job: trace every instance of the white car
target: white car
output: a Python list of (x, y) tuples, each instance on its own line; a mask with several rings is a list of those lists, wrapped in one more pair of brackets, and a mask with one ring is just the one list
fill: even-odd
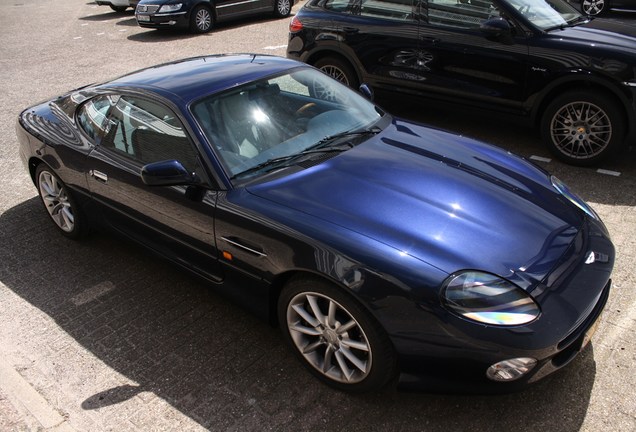
[(99, 5), (106, 5), (110, 6), (111, 9), (117, 12), (124, 12), (129, 6), (130, 8), (130, 4), (129, 0), (96, 0), (96, 4)]

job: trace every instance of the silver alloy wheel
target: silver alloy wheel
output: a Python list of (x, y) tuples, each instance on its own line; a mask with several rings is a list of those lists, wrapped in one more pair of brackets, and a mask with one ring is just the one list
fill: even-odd
[(296, 347), (309, 364), (326, 377), (338, 382), (350, 384), (357, 383), (365, 379), (371, 371), (372, 361), (372, 355), (371, 348), (366, 335), (360, 325), (346, 309), (336, 301), (325, 295), (313, 292), (303, 292), (293, 297), (287, 307), (286, 316), (289, 333)]
[(208, 30), (211, 26), (212, 20), (211, 14), (210, 14), (209, 10), (204, 7), (198, 10), (196, 14), (195, 19), (196, 26), (200, 31), (204, 32)]
[(320, 70), (340, 82), (350, 87), (350, 84), (346, 74), (343, 70), (334, 65), (327, 65), (320, 67)]
[(604, 10), (605, 6), (605, 0), (582, 0), (582, 11), (586, 14), (593, 16), (599, 15)]
[(72, 232), (75, 226), (73, 210), (68, 198), (67, 192), (61, 182), (52, 174), (45, 170), (40, 173), (38, 180), (38, 184), (40, 195), (52, 219), (60, 229), (66, 232)]
[(291, 7), (291, 5), (290, 0), (278, 0), (277, 3), (277, 10), (279, 15), (282, 16), (286, 16), (290, 13)]
[(602, 153), (609, 146), (612, 136), (612, 123), (607, 113), (596, 105), (588, 102), (578, 101), (569, 103), (561, 107), (552, 118), (550, 125), (550, 132), (553, 143), (558, 150), (569, 157), (576, 159), (589, 159)]

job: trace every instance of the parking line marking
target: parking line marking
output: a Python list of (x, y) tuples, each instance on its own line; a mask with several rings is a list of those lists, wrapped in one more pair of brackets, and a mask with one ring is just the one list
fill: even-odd
[(542, 162), (549, 163), (551, 162), (551, 159), (549, 158), (533, 155), (529, 157), (531, 158), (529, 159), (538, 161)]
[(622, 174), (619, 172), (608, 170), (603, 169), (599, 169), (598, 168), (597, 173), (602, 174), (618, 177)]
[(82, 36), (79, 36), (77, 37), (72, 38), (75, 40), (82, 39)]
[(100, 36), (105, 34), (105, 32), (101, 32), (96, 34), (98, 36)]

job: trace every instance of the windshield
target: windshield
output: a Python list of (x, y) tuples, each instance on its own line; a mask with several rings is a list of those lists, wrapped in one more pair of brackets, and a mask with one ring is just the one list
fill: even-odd
[(504, 0), (514, 8), (529, 21), (537, 27), (543, 30), (549, 30), (569, 25), (582, 20), (584, 17), (572, 6), (564, 0)]
[(299, 68), (278, 76), (249, 83), (227, 92), (210, 96), (199, 101), (192, 108), (192, 113), (220, 158), (231, 178), (257, 175), (268, 168), (268, 164), (292, 159), (296, 155), (303, 157), (316, 153), (315, 148), (323, 148), (337, 136), (346, 137), (369, 130), (382, 117), (382, 113), (371, 103), (362, 96), (317, 70), (309, 68)]

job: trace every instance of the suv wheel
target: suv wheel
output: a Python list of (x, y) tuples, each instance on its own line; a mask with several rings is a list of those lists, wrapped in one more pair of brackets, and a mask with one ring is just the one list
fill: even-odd
[(542, 118), (541, 127), (542, 138), (557, 157), (567, 163), (582, 166), (587, 166), (595, 164), (605, 159), (614, 153), (620, 146), (624, 139), (625, 132), (622, 113), (618, 105), (609, 97), (602, 93), (591, 91), (571, 91), (563, 94), (555, 99), (547, 108)]
[(213, 18), (210, 9), (205, 6), (201, 5), (194, 8), (195, 9), (191, 12), (190, 23), (190, 30), (194, 33), (206, 33), (210, 31), (212, 27), (213, 22)]
[(608, 0), (581, 0), (581, 11), (585, 14), (591, 16), (597, 16), (603, 14), (606, 10), (608, 6)]
[(324, 57), (315, 62), (314, 66), (333, 78), (350, 87), (357, 90), (359, 85), (358, 80), (351, 66), (345, 62), (337, 58), (331, 57)]

